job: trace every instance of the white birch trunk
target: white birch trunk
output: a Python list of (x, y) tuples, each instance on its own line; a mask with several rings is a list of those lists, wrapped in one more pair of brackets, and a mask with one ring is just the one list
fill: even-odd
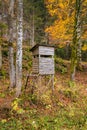
[(17, 19), (17, 50), (16, 54), (17, 52), (16, 57), (16, 97), (17, 97), (21, 94), (22, 80), (22, 48), (23, 34), (23, 0), (18, 0), (18, 4)]
[(81, 62), (81, 56), (82, 58), (81, 51), (82, 47), (81, 34), (82, 29), (81, 28), (81, 20), (80, 16), (81, 18), (80, 14), (81, 16), (80, 11), (78, 17), (77, 30), (77, 42), (78, 40), (77, 46), (78, 44), (77, 51), (77, 67), (79, 67)]
[(13, 29), (13, 19), (14, 15), (13, 17), (14, 13), (14, 0), (10, 0), (9, 9), (9, 18), (8, 23), (9, 21), (8, 25), (9, 23), (9, 71), (10, 85), (10, 89), (14, 87), (15, 87), (15, 72), (14, 59), (14, 54), (13, 49), (14, 51), (13, 47), (12, 43), (13, 45), (13, 32), (14, 34)]

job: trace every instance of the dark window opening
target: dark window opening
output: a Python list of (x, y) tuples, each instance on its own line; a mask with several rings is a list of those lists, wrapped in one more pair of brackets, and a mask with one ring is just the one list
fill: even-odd
[(51, 58), (52, 58), (52, 55), (40, 55), (40, 57)]
[[(50, 55), (40, 55), (40, 57), (47, 58), (52, 58), (54, 56)], [(39, 57), (39, 55), (35, 55), (32, 57), (37, 58)]]

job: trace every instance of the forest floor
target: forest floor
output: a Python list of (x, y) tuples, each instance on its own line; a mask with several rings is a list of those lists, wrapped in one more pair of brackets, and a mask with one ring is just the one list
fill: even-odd
[[(42, 88), (39, 88), (42, 90), (37, 90), (37, 86), (34, 93), (31, 93), (30, 90), (31, 87), (29, 83), (27, 87), (25, 90), (23, 86), (21, 97), (15, 99), (15, 89), (10, 91), (9, 92), (8, 86), (9, 88), (9, 80), (4, 75), (0, 80), (0, 130), (87, 130), (87, 68), (86, 70), (87, 63), (84, 64), (85, 68), (83, 71), (78, 71), (77, 70), (75, 83), (70, 82), (69, 79), (70, 77), (69, 72), (63, 72), (63, 73), (56, 71), (54, 83), (54, 92), (52, 92), (50, 88), (45, 91), (44, 92)], [(23, 85), (24, 87), (26, 77), (24, 75), (24, 79)], [(67, 64), (67, 63), (68, 62), (64, 63)], [(70, 68), (66, 69), (69, 70), (69, 69)]]

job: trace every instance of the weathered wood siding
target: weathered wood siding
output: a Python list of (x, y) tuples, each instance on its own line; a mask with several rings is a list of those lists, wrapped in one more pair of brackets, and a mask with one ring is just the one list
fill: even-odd
[(44, 75), (50, 74), (54, 74), (54, 58), (48, 58), (40, 57), (39, 60), (39, 74)]
[(39, 58), (36, 57), (35, 59), (33, 56), (33, 66), (32, 70), (33, 68), (33, 73), (35, 73), (35, 74), (39, 73)]
[(55, 73), (54, 70), (54, 57), (53, 59), (54, 53), (54, 47), (44, 46), (40, 46), (34, 50), (33, 53), (33, 73), (43, 75), (54, 74)]
[(52, 47), (40, 46), (39, 47), (39, 55), (54, 55), (54, 48)]

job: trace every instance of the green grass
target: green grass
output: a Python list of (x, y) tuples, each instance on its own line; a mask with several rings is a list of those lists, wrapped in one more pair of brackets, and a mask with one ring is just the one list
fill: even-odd
[[(0, 125), (0, 130), (23, 130), (21, 129), (26, 130), (87, 130), (87, 115), (85, 115), (85, 113), (80, 110), (77, 109), (73, 110), (73, 108), (70, 110), (62, 109), (57, 113), (56, 114), (54, 117), (50, 116), (42, 116), (33, 112), (33, 110), (27, 111), (28, 112), (22, 115), (16, 115), (16, 117), (12, 117), (7, 120), (1, 120)], [(75, 112), (75, 115), (72, 113)]]
[[(54, 109), (52, 105), (52, 108), (52, 109), (50, 113), (45, 113), (45, 111), (50, 111), (50, 107), (48, 108), (42, 104), (39, 105), (35, 103), (35, 107), (28, 105), (27, 106), (23, 103), (30, 101), (29, 93), (27, 96), (25, 96), (23, 95), (21, 99), (16, 99), (14, 105), (19, 106), (19, 108), (14, 110), (12, 108), (9, 112), (9, 117), (7, 118), (2, 118), (0, 122), (0, 130), (87, 130), (87, 105), (86, 103), (87, 99), (84, 95), (81, 101), (79, 91), (77, 94), (78, 87), (76, 91), (76, 86), (72, 88), (67, 88), (65, 92), (64, 87), (61, 93), (67, 98), (72, 101), (68, 104), (66, 105), (65, 106), (61, 100), (59, 101), (58, 102), (57, 97), (53, 97), (55, 98), (53, 99), (56, 104), (56, 111)], [(19, 111), (20, 109), (24, 110), (23, 112), (19, 113)], [(82, 105), (82, 106), (79, 105), (83, 104)], [(73, 99), (74, 97), (74, 101)], [(49, 104), (51, 105), (53, 104)], [(43, 104), (43, 101), (42, 102)]]

